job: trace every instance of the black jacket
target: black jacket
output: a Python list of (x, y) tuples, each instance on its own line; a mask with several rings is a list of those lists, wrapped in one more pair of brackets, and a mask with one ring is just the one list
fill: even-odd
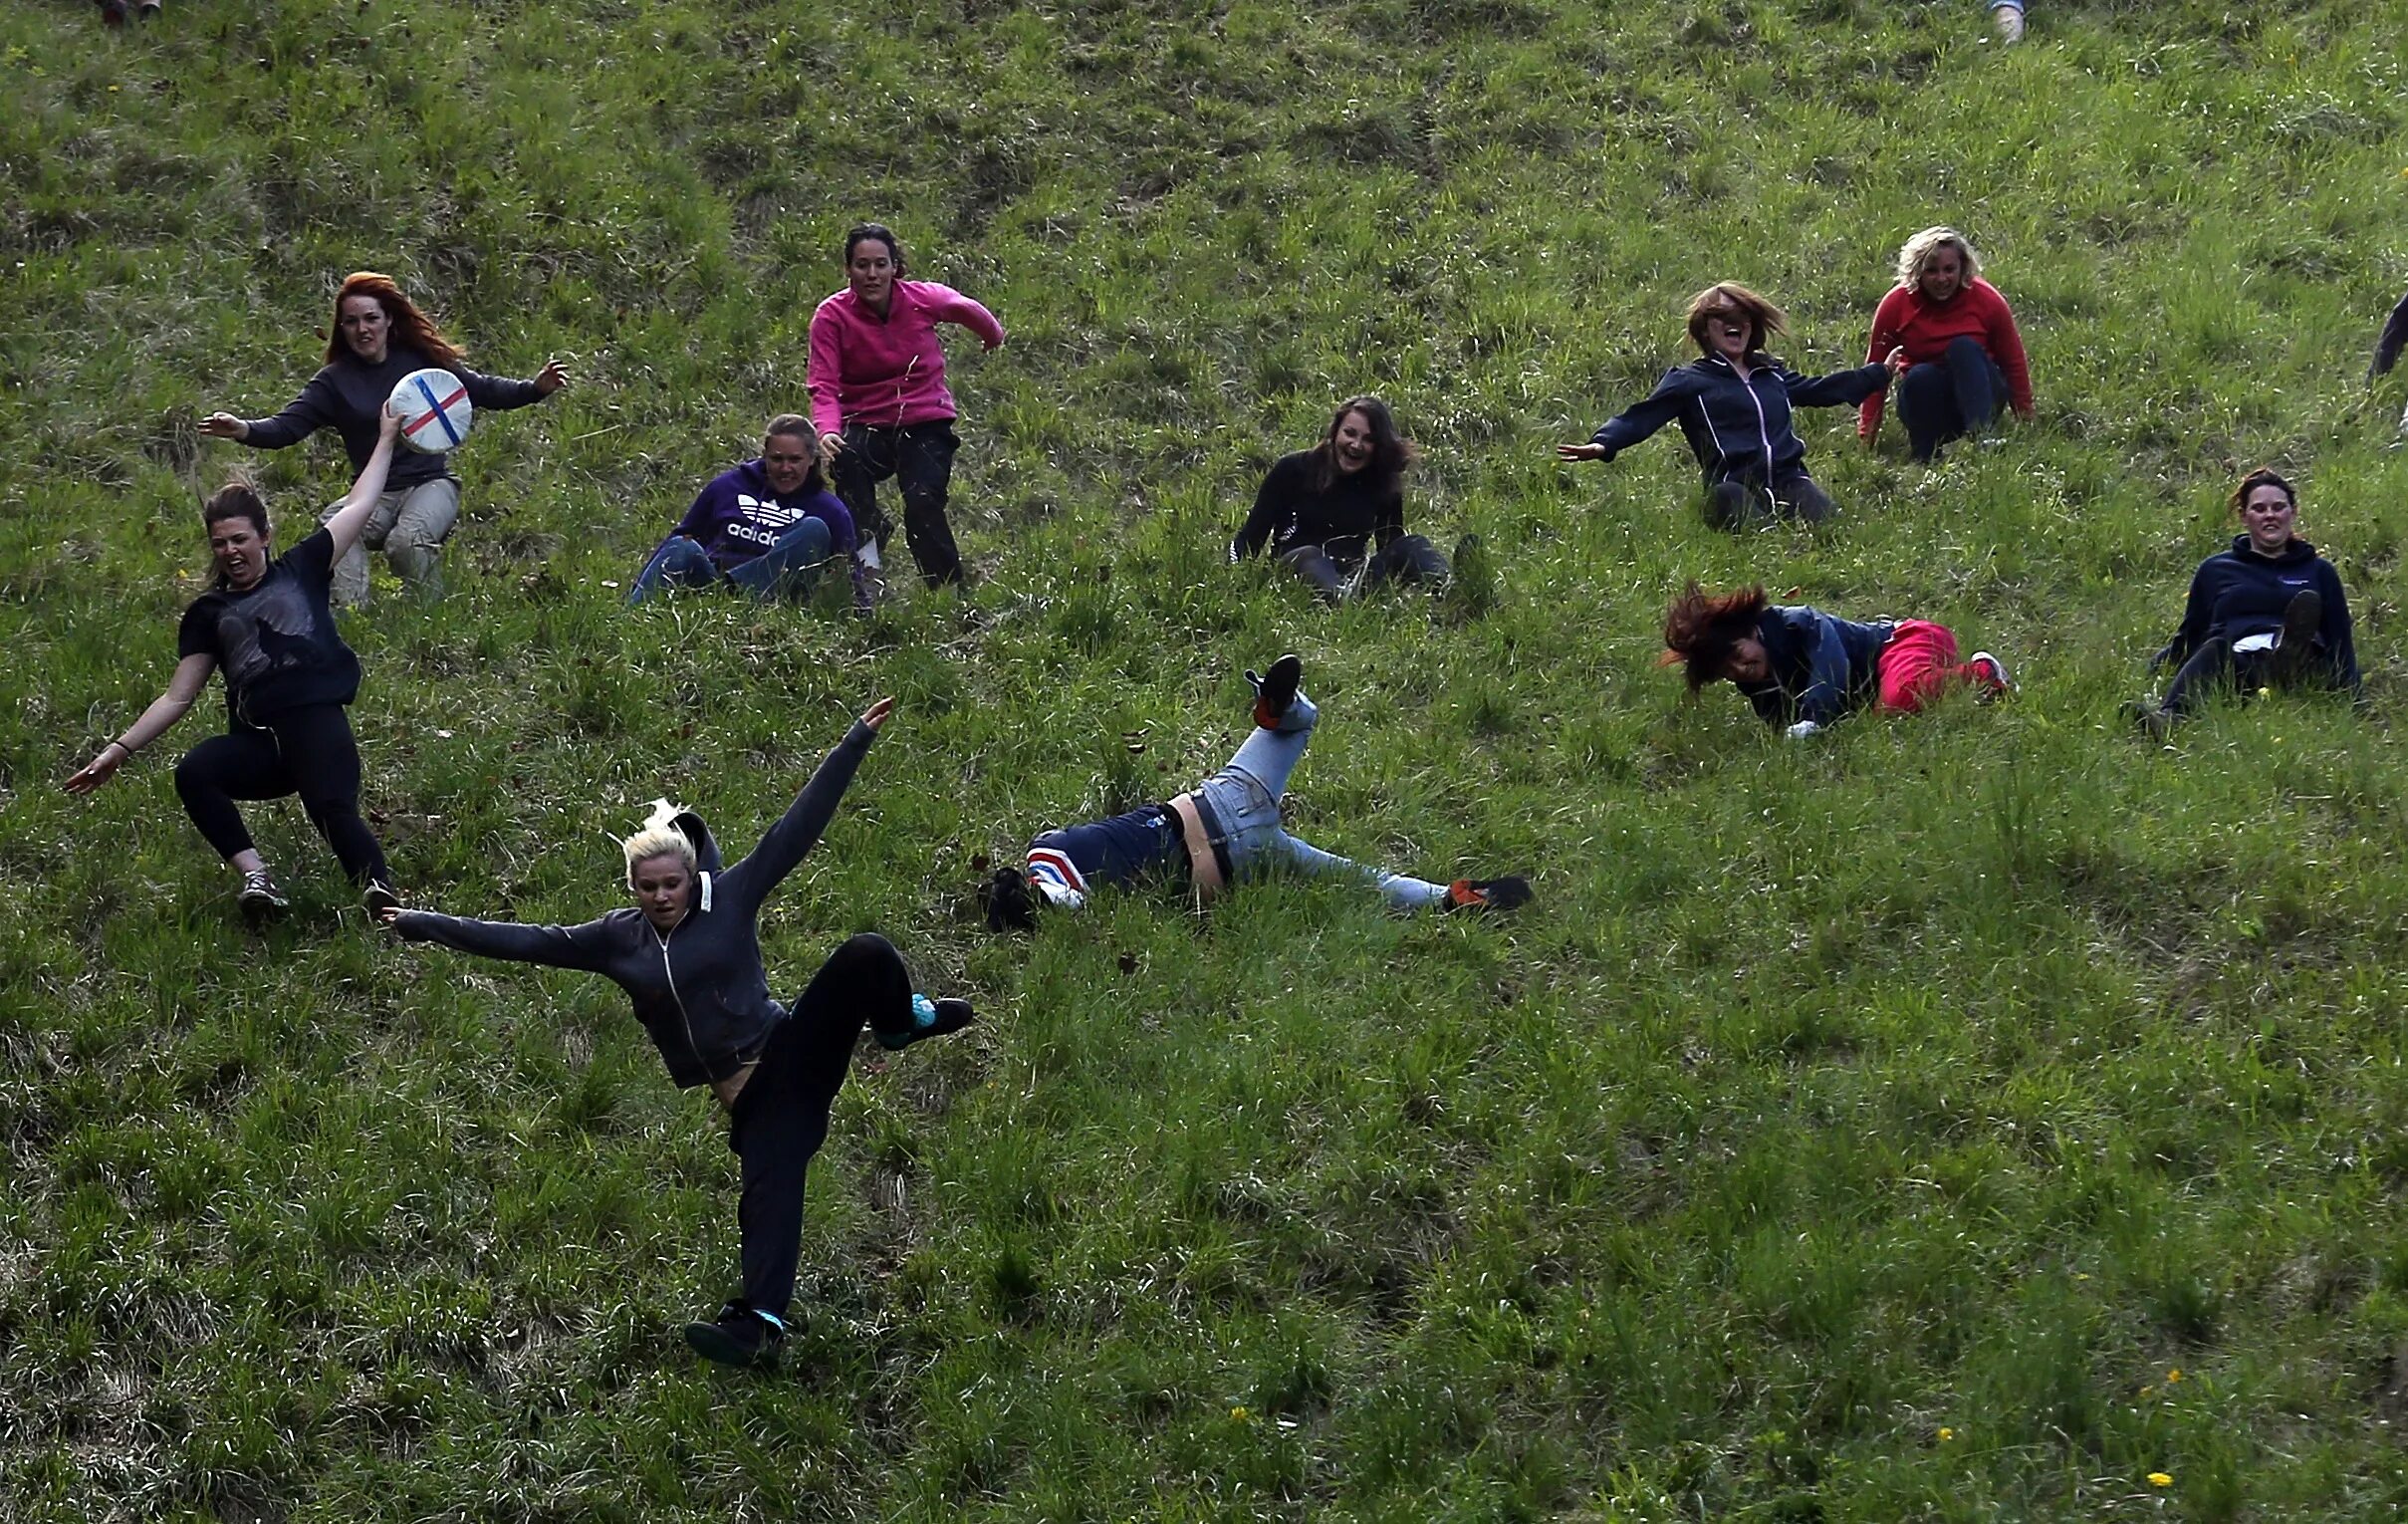
[(578, 926), (536, 925), (466, 919), (428, 912), (404, 910), (393, 923), (399, 935), (491, 957), (599, 972), (623, 988), (679, 1088), (724, 1080), (758, 1057), (787, 1010), (769, 996), (758, 938), (758, 912), (767, 895), (816, 844), (876, 732), (857, 722), (814, 774), (784, 815), (741, 862), (721, 873), (717, 846), (698, 816), (682, 814), (675, 823), (695, 844), (699, 877), (693, 908), (669, 934), (659, 933), (635, 906), (621, 907)]
[(1653, 393), (1598, 428), (1591, 441), (1606, 448), (1607, 458), (1647, 438), (1676, 417), (1708, 482), (1744, 481), (1773, 486), (1804, 473), (1805, 446), (1793, 429), (1792, 407), (1854, 405), (1887, 387), (1888, 370), (1878, 363), (1817, 378), (1802, 377), (1771, 356), (1756, 354), (1746, 381), (1722, 356), (1710, 356), (1666, 373)]
[(2322, 622), (2315, 641), (2328, 663), (2332, 684), (2355, 693), (2361, 688), (2346, 598), (2335, 569), (2307, 542), (2294, 536), (2280, 557), (2268, 558), (2253, 551), (2247, 533), (2236, 536), (2230, 549), (2204, 561), (2195, 574), (2180, 629), (2152, 660), (2152, 665), (2180, 663), (2209, 638), (2233, 640), (2280, 631), (2289, 602), (2303, 591), (2316, 591), (2322, 600)]

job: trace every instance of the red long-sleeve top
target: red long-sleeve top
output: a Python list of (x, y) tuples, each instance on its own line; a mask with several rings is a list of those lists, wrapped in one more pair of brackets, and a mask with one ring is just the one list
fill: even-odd
[[(2007, 378), (2011, 405), (2020, 416), (2030, 417), (2034, 406), (2025, 350), (2011, 309), (1998, 291), (1986, 281), (1976, 277), (1946, 303), (1933, 303), (1916, 288), (1895, 287), (1886, 294), (1874, 313), (1868, 346), (1868, 361), (1881, 361), (1893, 348), (1904, 347), (1909, 368), (1940, 361), (1951, 340), (1970, 336), (1980, 343)], [(1868, 441), (1876, 434), (1883, 413), (1884, 393), (1876, 391), (1860, 405), (1858, 433)]]

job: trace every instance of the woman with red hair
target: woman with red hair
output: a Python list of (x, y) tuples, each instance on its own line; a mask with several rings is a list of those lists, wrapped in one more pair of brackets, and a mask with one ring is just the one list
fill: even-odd
[[(554, 356), (534, 378), (525, 381), (485, 376), (468, 368), (461, 353), (387, 275), (360, 271), (347, 277), (337, 295), (325, 366), (293, 401), (273, 417), (247, 420), (226, 411), (214, 412), (200, 423), (201, 432), (268, 450), (295, 445), (324, 427), (337, 428), (356, 469), (374, 451), (381, 415), (395, 383), (414, 371), (434, 367), (458, 377), (476, 409), (510, 409), (537, 402), (568, 383), (567, 357)], [(363, 604), (368, 593), (367, 549), (381, 549), (400, 580), (430, 600), (440, 596), (439, 554), (458, 517), (460, 490), (445, 453), (411, 450), (394, 459), (385, 489), (359, 540), (335, 568), (334, 593), (337, 604)]]
[(1969, 685), (1985, 699), (2013, 689), (2006, 666), (1995, 654), (1981, 650), (1960, 664), (1954, 635), (1946, 627), (1923, 620), (1848, 622), (1807, 606), (1773, 606), (1762, 586), (1711, 597), (1692, 581), (1668, 609), (1664, 630), (1667, 662), (1681, 661), (1692, 693), (1719, 679), (1732, 681), (1766, 722), (1784, 726), (1793, 739), (1804, 739), (1868, 701), (1880, 711), (1915, 712), (1953, 685)]

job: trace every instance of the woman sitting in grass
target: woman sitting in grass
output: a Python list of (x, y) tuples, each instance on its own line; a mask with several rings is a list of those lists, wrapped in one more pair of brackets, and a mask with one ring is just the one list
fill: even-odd
[[(826, 487), (811, 419), (790, 412), (770, 419), (759, 457), (731, 468), (705, 485), (674, 530), (652, 554), (632, 585), (627, 602), (639, 603), (665, 587), (696, 588), (733, 584), (760, 600), (807, 596), (821, 567), (835, 555), (852, 556), (855, 530), (848, 509)], [(869, 597), (858, 563), (852, 561), (856, 604), (865, 607)]]
[(1806, 606), (1774, 606), (1761, 586), (1714, 597), (1692, 582), (1671, 604), (1664, 623), (1665, 660), (1681, 662), (1692, 694), (1715, 680), (1728, 679), (1746, 696), (1760, 717), (1802, 740), (1869, 701), (1879, 711), (1916, 712), (1952, 685), (1970, 686), (1985, 698), (2012, 690), (2006, 667), (1996, 655), (1982, 650), (1960, 664), (1954, 635), (1944, 626), (1921, 620), (1851, 622)]
[[(1899, 251), (1896, 284), (1877, 306), (1870, 329), (1868, 361), (1902, 349), (1907, 363), (1897, 387), (1897, 408), (1914, 460), (1930, 462), (1944, 443), (1986, 429), (2006, 404), (2028, 419), (2034, 407), (2026, 355), (2013, 312), (1995, 287), (1979, 276), (1980, 260), (1965, 236), (1952, 228), (1939, 225), (1914, 234)], [(1884, 398), (1876, 392), (1859, 404), (1859, 437), (1869, 443), (1879, 430)]]
[(2126, 713), (2143, 729), (2160, 740), (2218, 689), (2231, 685), (2243, 695), (2267, 687), (2342, 690), (2356, 695), (2360, 682), (2346, 598), (2334, 567), (2294, 533), (2298, 507), (2292, 484), (2270, 468), (2260, 467), (2245, 475), (2229, 499), (2244, 528), (2227, 550), (2204, 561), (2194, 575), (2181, 627), (2151, 661), (2152, 670), (2178, 665), (2160, 703), (2128, 703)]
[(322, 527), (273, 560), (273, 534), (265, 503), (248, 483), (231, 483), (207, 499), (201, 514), (216, 572), (215, 585), (187, 608), (178, 631), (178, 663), (165, 690), (126, 730), (65, 782), (70, 793), (87, 794), (108, 782), (128, 758), (176, 723), (203, 691), (213, 670), (224, 671), (229, 730), (194, 747), (175, 766), (176, 790), (193, 825), (243, 879), (237, 901), (245, 916), (257, 920), (283, 911), (288, 903), (248, 832), (237, 803), (296, 795), (372, 910), (398, 905), (382, 851), (359, 811), (361, 763), (348, 713), (362, 676), (358, 657), (342, 638), (329, 604), (334, 568), (356, 543), (381, 499), (400, 421), (388, 407), (351, 493)]
[[(535, 377), (526, 381), (486, 376), (467, 368), (461, 353), (388, 276), (363, 270), (348, 276), (338, 292), (325, 365), (291, 403), (273, 417), (247, 420), (226, 411), (213, 412), (198, 425), (202, 433), (269, 450), (296, 445), (324, 427), (337, 429), (355, 466), (362, 466), (375, 441), (379, 416), (396, 384), (409, 374), (428, 367), (448, 371), (460, 380), (474, 408), (499, 410), (531, 405), (570, 383), (565, 357), (552, 357)], [(382, 549), (395, 575), (425, 598), (440, 594), (439, 556), (459, 516), (460, 486), (445, 452), (410, 450), (396, 463), (363, 531), (335, 569), (335, 602), (348, 606), (365, 602), (370, 588), (366, 551)]]
[(1903, 351), (1893, 351), (1883, 362), (1817, 378), (1803, 377), (1763, 351), (1770, 335), (1786, 333), (1787, 316), (1764, 297), (1737, 283), (1723, 282), (1698, 293), (1688, 309), (1687, 330), (1702, 358), (1666, 374), (1650, 395), (1601, 426), (1587, 443), (1557, 446), (1559, 459), (1608, 461), (1677, 419), (1705, 478), (1707, 520), (1717, 528), (1746, 529), (1783, 517), (1817, 523), (1835, 512), (1834, 504), (1804, 467), (1806, 450), (1793, 428), (1793, 407), (1853, 405), (1881, 392), (1904, 363)]
[(1262, 482), (1253, 509), (1227, 548), (1233, 565), (1268, 546), (1277, 562), (1309, 583), (1319, 597), (1332, 605), (1392, 579), (1443, 588), (1451, 575), (1449, 562), (1426, 537), (1404, 531), (1401, 476), (1418, 451), (1399, 431), (1386, 404), (1374, 395), (1357, 395), (1338, 404), (1324, 439), (1312, 448), (1282, 456)]
[(1359, 865), (1316, 848), (1283, 829), (1282, 802), (1287, 780), (1310, 741), (1319, 710), (1300, 690), (1301, 658), (1288, 653), (1261, 675), (1246, 672), (1258, 695), (1252, 714), (1256, 728), (1225, 766), (1190, 792), (1104, 820), (1040, 834), (1028, 848), (1025, 870), (1000, 869), (986, 889), (988, 922), (994, 930), (1033, 929), (1039, 902), (1076, 910), (1096, 887), (1126, 885), (1150, 873), (1188, 884), (1207, 901), (1237, 877), (1283, 863), (1309, 874), (1336, 874), (1372, 883), (1399, 908), (1513, 909), (1532, 897), (1527, 880), (1517, 877), (1438, 884)]
[(644, 828), (622, 844), (633, 904), (576, 926), (516, 924), (389, 909), (379, 917), (399, 935), (486, 956), (601, 973), (622, 987), (680, 1089), (708, 1085), (729, 1114), (729, 1146), (741, 1158), (741, 1293), (711, 1320), (688, 1325), (687, 1340), (703, 1357), (733, 1365), (768, 1364), (779, 1349), (797, 1274), (806, 1169), (827, 1137), (831, 1111), (864, 1021), (888, 1050), (957, 1030), (974, 1019), (967, 1000), (916, 997), (900, 954), (883, 937), (863, 932), (841, 944), (790, 1006), (770, 998), (757, 932), (762, 902), (816, 844), (860, 760), (894, 706), (890, 697), (871, 705), (747, 858), (722, 871), (717, 846), (701, 818), (662, 802)]

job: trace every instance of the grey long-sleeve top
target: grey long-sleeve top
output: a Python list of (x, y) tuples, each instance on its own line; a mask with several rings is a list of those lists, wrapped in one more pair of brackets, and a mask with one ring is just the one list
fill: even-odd
[(767, 895), (815, 846), (876, 732), (857, 721), (749, 855), (721, 873), (706, 830), (697, 844), (702, 876), (693, 907), (671, 932), (659, 933), (636, 907), (622, 907), (580, 925), (534, 925), (460, 918), (431, 912), (403, 911), (392, 924), (399, 935), (489, 957), (599, 972), (624, 989), (677, 1086), (689, 1088), (726, 1079), (756, 1059), (788, 1011), (769, 996), (758, 936), (758, 912)]

